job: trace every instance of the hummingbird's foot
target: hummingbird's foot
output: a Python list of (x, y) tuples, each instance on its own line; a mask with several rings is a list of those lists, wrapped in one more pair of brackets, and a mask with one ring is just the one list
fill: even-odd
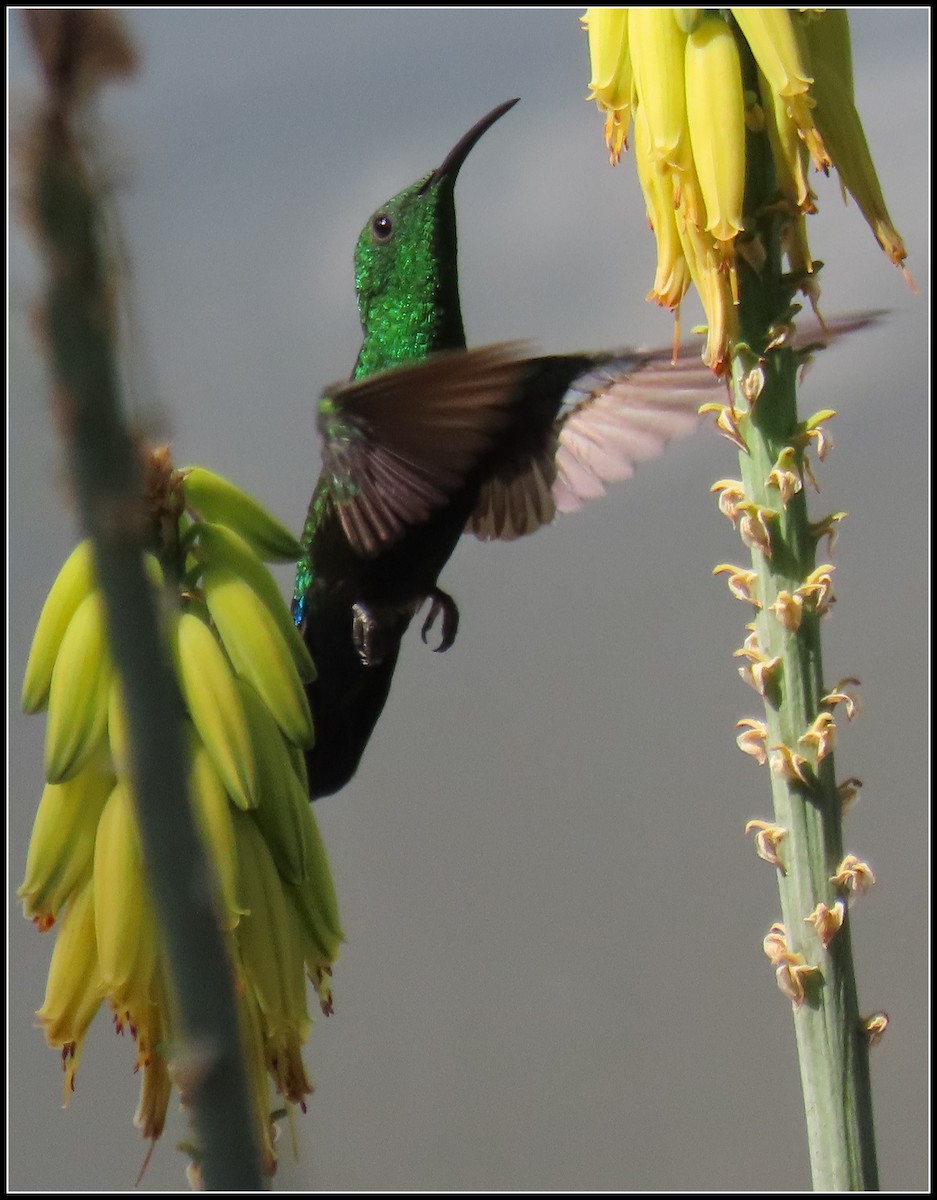
[(441, 630), (442, 634), (440, 644), (435, 648), (435, 652), (443, 652), (449, 649), (453, 643), (457, 633), (459, 621), (459, 612), (455, 602), (452, 597), (437, 587), (428, 595), (431, 600), (431, 606), (421, 631), (422, 640), (426, 643), (428, 634), (435, 622), (438, 615), (442, 614)]
[(364, 665), (371, 665), (375, 662), (373, 641), (374, 643), (375, 623), (372, 614), (362, 605), (355, 603), (352, 610), (353, 614), (353, 641), (359, 657)]
[(413, 615), (412, 606), (402, 609), (392, 606), (372, 609), (357, 601), (352, 608), (352, 636), (355, 649), (363, 665), (367, 667), (377, 666), (394, 653)]
[(388, 643), (386, 637), (382, 637), (382, 628), (374, 613), (360, 603), (354, 603), (353, 608), (353, 641), (357, 652), (364, 666), (375, 666), (383, 660), (386, 654)]

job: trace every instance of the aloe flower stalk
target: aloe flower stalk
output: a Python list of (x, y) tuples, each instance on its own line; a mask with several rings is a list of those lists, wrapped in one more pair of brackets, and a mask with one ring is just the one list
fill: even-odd
[[(777, 874), (782, 917), (767, 934), (763, 947), (782, 993), (791, 1003), (801, 1071), (812, 1175), (817, 1190), (872, 1190), (878, 1187), (868, 1052), (885, 1028), (882, 1016), (861, 1020), (850, 940), (851, 903), (875, 881), (867, 864), (844, 852), (843, 816), (856, 781), (838, 782), (834, 768), (837, 721), (855, 715), (854, 680), (830, 686), (822, 666), (821, 629), (833, 598), (833, 566), (827, 561), (842, 512), (810, 520), (805, 494), (830, 446), (827, 409), (804, 420), (797, 413), (796, 374), (804, 355), (793, 347), (798, 290), (816, 306), (818, 268), (808, 248), (805, 218), (818, 207), (809, 171), (836, 171), (888, 257), (904, 271), (905, 248), (889, 217), (854, 101), (847, 15), (839, 10), (739, 9), (586, 10), (592, 74), (590, 97), (607, 113), (606, 140), (614, 163), (634, 123), (634, 158), (659, 252), (657, 277), (650, 298), (677, 314), (690, 281), (696, 285), (709, 322), (705, 361), (728, 381), (729, 403), (710, 405), (718, 430), (738, 448), (740, 480), (722, 479), (712, 488), (750, 554), (750, 568), (720, 564), (732, 594), (747, 604), (753, 617), (739, 651), (740, 675), (763, 701), (764, 715), (739, 720), (738, 746), (767, 771), (773, 803), (773, 819), (749, 821), (757, 852)], [(613, 61), (616, 48), (630, 63)]]
[(24, 19), (47, 88), (23, 182), (29, 220), (48, 272), (41, 322), (82, 518), (89, 534), (63, 565), (40, 614), (23, 681), (22, 704), (27, 712), (47, 711), (44, 791), (36, 814), (20, 896), (26, 917), (55, 940), (39, 1022), (49, 1044), (61, 1052), (68, 1101), (89, 1027), (103, 1005), (133, 1041), (141, 1088), (135, 1124), (150, 1142), (160, 1137), (173, 1088), (193, 1115), (197, 1147), (190, 1178), (212, 1189), (257, 1190), (276, 1165), (269, 1082), (288, 1106), (303, 1106), (311, 1089), (300, 1054), (311, 1024), (306, 1002), (307, 978), (315, 984), (323, 1012), (331, 1011), (330, 971), (342, 938), (328, 864), (309, 804), (302, 751), (314, 734), (302, 684), (315, 670), (265, 562), (296, 560), (300, 546), (279, 521), (237, 487), (201, 466), (174, 470), (167, 450), (139, 448), (122, 422), (106, 229), (89, 159), (92, 146), (83, 119), (99, 85), (132, 73), (137, 58), (115, 13), (32, 10)]

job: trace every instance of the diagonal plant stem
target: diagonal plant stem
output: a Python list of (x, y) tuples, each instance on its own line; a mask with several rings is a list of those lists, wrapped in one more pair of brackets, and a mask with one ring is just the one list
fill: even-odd
[[(87, 11), (27, 13), (26, 25), (45, 76), (48, 94), (36, 128), (31, 183), (38, 237), (47, 272), (42, 318), (45, 345), (55, 386), (56, 413), (64, 438), (81, 518), (91, 535), (114, 660), (122, 681), (130, 733), (135, 803), (149, 879), (163, 934), (185, 1040), (174, 1055), (179, 1085), (191, 1107), (202, 1153), (201, 1174), (206, 1186), (214, 1190), (261, 1190), (261, 1180), (230, 967), (213, 903), (207, 864), (188, 802), (179, 700), (160, 637), (155, 601), (142, 564), (146, 523), (133, 443), (122, 416), (116, 356), (113, 344), (114, 316), (100, 199), (94, 187), (86, 151), (87, 133), (79, 134), (89, 72), (100, 66), (101, 41), (96, 45)], [(106, 25), (108, 55), (119, 42), (119, 26)]]

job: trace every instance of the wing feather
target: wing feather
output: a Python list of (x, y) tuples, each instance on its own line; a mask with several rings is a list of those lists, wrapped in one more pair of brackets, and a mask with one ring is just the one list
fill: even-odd
[(406, 366), (326, 389), (319, 403), (318, 427), (322, 438), (323, 473), (346, 538), (357, 554), (373, 556), (399, 539), (409, 527), (425, 521), (457, 492), (508, 422), (512, 403), (526, 369), (517, 346), (503, 345), (436, 355), (420, 364)]
[(466, 528), (480, 538), (517, 538), (551, 521), (557, 512), (576, 511), (586, 501), (604, 495), (607, 484), (632, 477), (637, 464), (659, 455), (671, 439), (688, 434), (696, 428), (698, 407), (724, 387), (694, 353), (688, 352), (672, 364), (671, 351), (621, 352), (589, 360), (571, 359), (573, 374), (562, 385), (549, 433), (525, 456), (505, 463), (486, 484)]

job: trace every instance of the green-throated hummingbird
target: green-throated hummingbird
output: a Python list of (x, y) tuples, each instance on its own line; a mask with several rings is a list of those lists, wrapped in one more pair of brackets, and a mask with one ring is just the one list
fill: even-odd
[(307, 759), (311, 798), (334, 793), (353, 776), (388, 694), (403, 634), (420, 606), (431, 601), (422, 638), (441, 614), (441, 650), (452, 644), (459, 618), (455, 603), (437, 586), (438, 577), (464, 530), (484, 539), (520, 537), (603, 492), (605, 483), (630, 476), (636, 462), (658, 454), (670, 438), (694, 428), (698, 405), (713, 393), (715, 381), (696, 353), (671, 362), (670, 350), (520, 358), (518, 348), (494, 347), (466, 352), (458, 283), (454, 188), (459, 169), (478, 139), (517, 102), (512, 100), (495, 108), (463, 136), (440, 166), (377, 209), (364, 228), (355, 251), (357, 299), (364, 336), (351, 383), (330, 388), (318, 405), (323, 465), (305, 521), (292, 610), (317, 666), (318, 676), (308, 687), (317, 740)]

